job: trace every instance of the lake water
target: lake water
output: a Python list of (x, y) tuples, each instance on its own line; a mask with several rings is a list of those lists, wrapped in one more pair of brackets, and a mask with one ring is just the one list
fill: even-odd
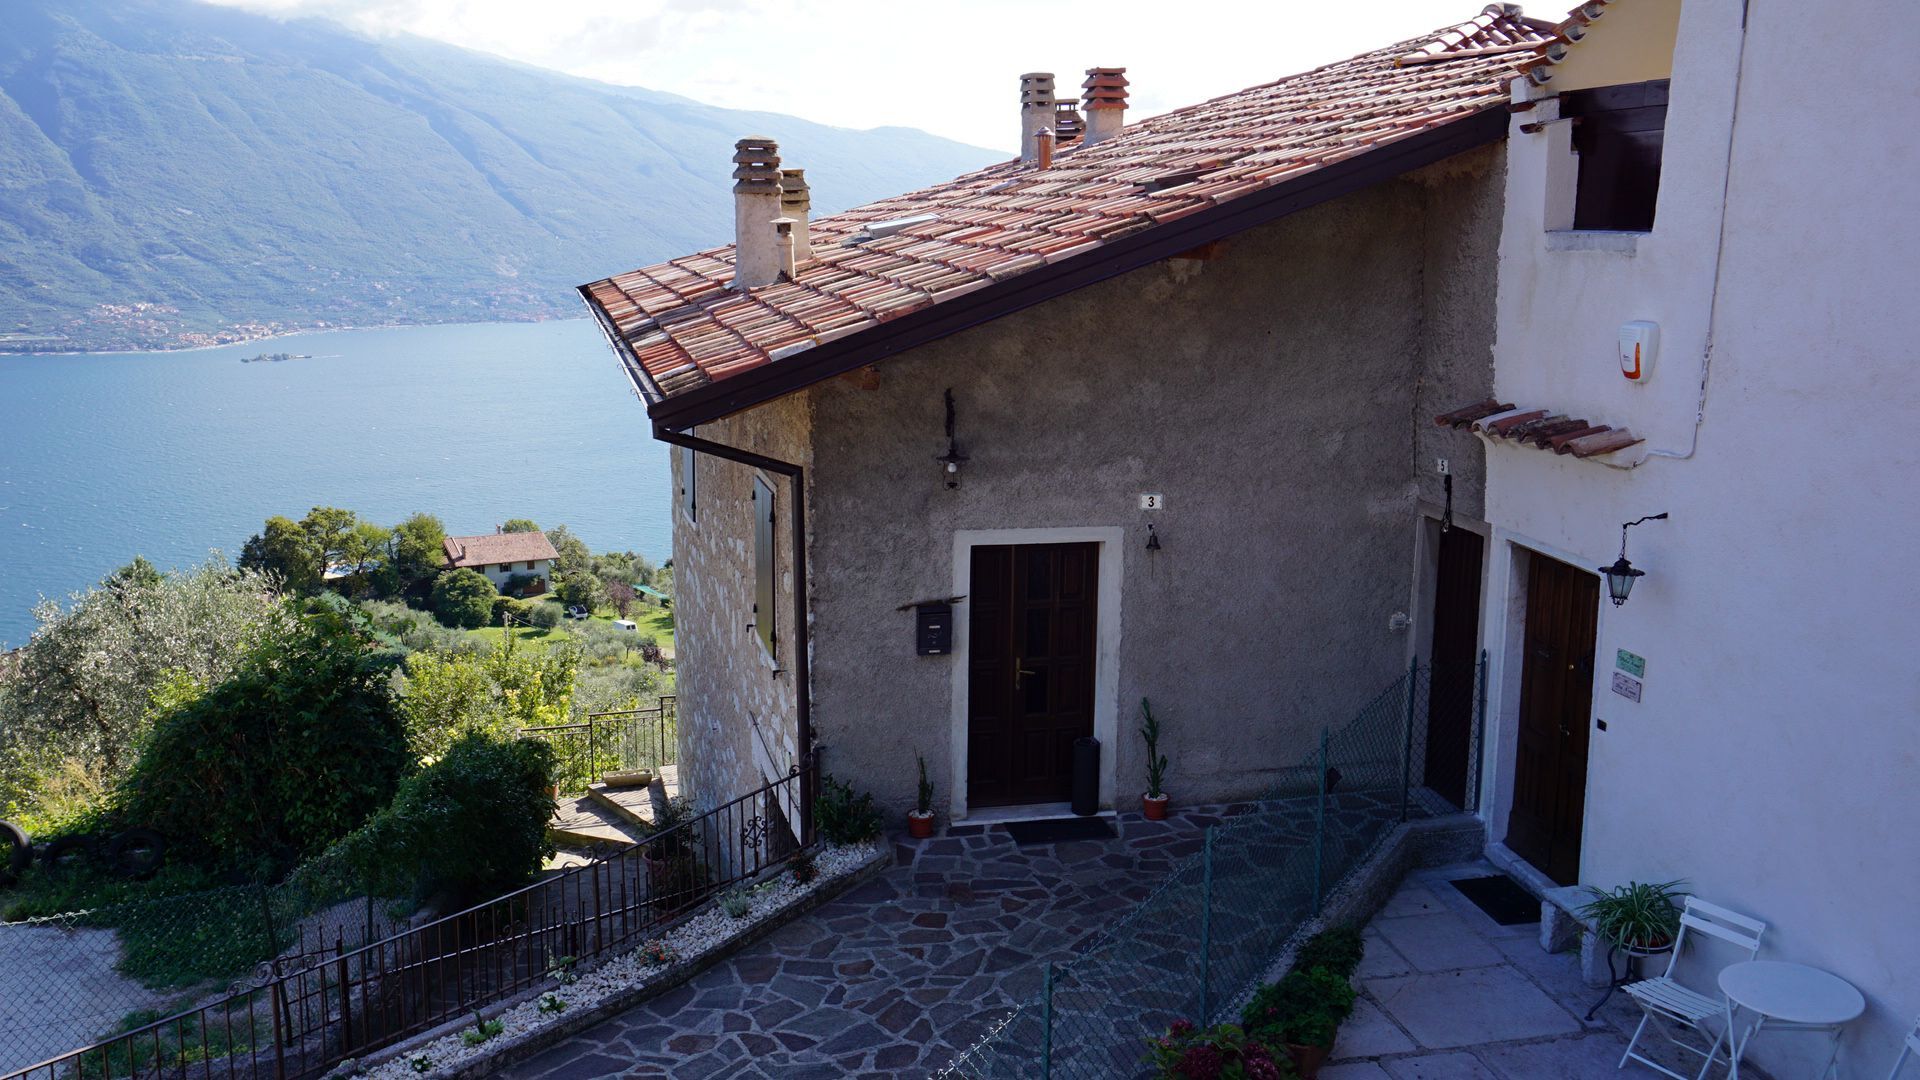
[[(217, 548), (232, 558), (268, 515), (298, 518), (315, 505), (340, 506), (387, 526), (417, 511), (437, 514), (453, 535), (487, 532), (510, 517), (529, 517), (545, 527), (565, 523), (594, 550), (634, 550), (660, 562), (670, 555), (670, 487), (668, 450), (650, 439), (645, 412), (593, 322), (583, 320), (534, 324), (474, 324), (316, 333), (193, 352), (0, 357), (0, 646), (23, 644), (33, 627), (30, 608), (42, 596), (64, 598), (141, 553), (163, 567), (196, 564)], [(240, 363), (244, 357), (283, 352), (313, 357), (274, 363)]]

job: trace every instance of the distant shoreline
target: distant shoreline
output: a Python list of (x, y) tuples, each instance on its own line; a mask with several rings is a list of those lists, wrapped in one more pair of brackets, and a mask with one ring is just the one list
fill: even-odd
[(0, 362), (9, 357), (174, 355), (228, 348), (300, 335), (381, 330), (403, 330), (455, 326), (533, 325), (546, 323), (588, 321), (586, 316), (557, 316), (548, 318), (533, 318), (431, 322), (413, 322), (342, 326), (312, 327), (280, 331), (213, 345), (200, 345), (139, 349), (96, 350), (78, 349), (31, 351), (0, 350)]

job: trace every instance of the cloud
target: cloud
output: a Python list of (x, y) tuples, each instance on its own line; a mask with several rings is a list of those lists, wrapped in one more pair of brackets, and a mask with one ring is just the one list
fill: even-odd
[(318, 16), (373, 35), (414, 34), (589, 78), (665, 91), (723, 107), (782, 112), (845, 127), (910, 126), (980, 145), (1010, 149), (1017, 136), (1017, 75), (1032, 70), (1056, 70), (1063, 93), (1079, 85), (1078, 71), (1097, 64), (1127, 65), (1136, 117), (1204, 100), (1468, 18), (1480, 5), (1471, 0), (1215, 0), (1185, 7), (1160, 0), (1105, 0), (1093, 18), (1085, 0), (973, 0), (963, 6), (911, 0), (566, 0), (213, 0), (280, 17)]

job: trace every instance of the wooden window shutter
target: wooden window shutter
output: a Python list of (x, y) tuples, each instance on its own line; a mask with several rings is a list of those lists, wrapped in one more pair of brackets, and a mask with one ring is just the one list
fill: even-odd
[(774, 493), (765, 481), (756, 476), (753, 481), (753, 544), (754, 578), (753, 623), (756, 634), (769, 656), (776, 656), (775, 614), (776, 606), (775, 590), (774, 507)]

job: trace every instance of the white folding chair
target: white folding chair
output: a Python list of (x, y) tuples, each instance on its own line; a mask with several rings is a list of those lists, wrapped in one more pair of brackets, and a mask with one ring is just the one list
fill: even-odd
[[(1678, 982), (1674, 976), (1690, 934), (1705, 935), (1727, 943), (1745, 954), (1741, 960), (1755, 959), (1766, 924), (1693, 897), (1685, 899), (1680, 926), (1665, 972), (1660, 976), (1625, 985), (1622, 989), (1640, 1005), (1644, 1014), (1618, 1067), (1622, 1068), (1632, 1059), (1676, 1080), (1704, 1080), (1728, 1034), (1725, 1030), (1712, 1030), (1708, 1019), (1726, 1015), (1724, 996), (1709, 996)], [(1698, 1074), (1693, 1079), (1672, 1070), (1637, 1052), (1637, 1044), (1651, 1022), (1673, 1045), (1705, 1059)], [(1688, 1028), (1702, 1036), (1712, 1035), (1712, 1040), (1705, 1051), (1675, 1035), (1673, 1027)]]
[(1905, 1037), (1900, 1055), (1896, 1058), (1887, 1080), (1896, 1080), (1903, 1067), (1910, 1059), (1920, 1060), (1920, 1021), (1916, 1021), (1914, 1029)]

